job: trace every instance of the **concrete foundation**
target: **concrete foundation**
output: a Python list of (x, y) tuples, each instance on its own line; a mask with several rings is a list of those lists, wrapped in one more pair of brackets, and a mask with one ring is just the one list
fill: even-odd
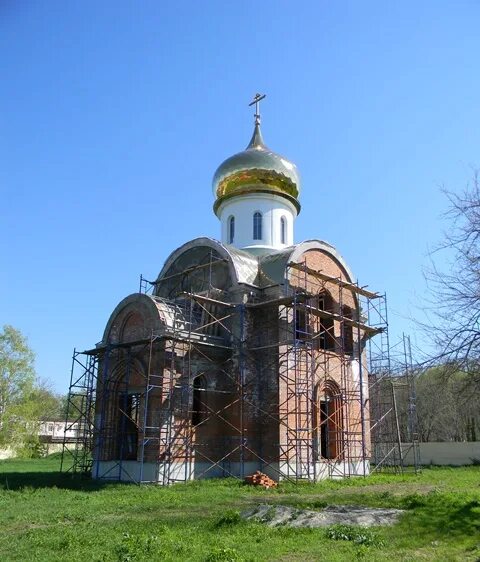
[[(124, 481), (129, 482), (148, 482), (157, 483), (183, 481), (198, 479), (233, 477), (238, 478), (252, 474), (258, 469), (276, 481), (294, 477), (302, 474), (302, 469), (291, 463), (273, 464), (266, 466), (259, 462), (243, 462), (243, 475), (241, 471), (242, 466), (239, 462), (225, 463), (221, 465), (211, 464), (204, 462), (180, 463), (174, 463), (168, 466), (164, 463), (129, 461), (97, 461), (93, 463), (92, 476), (95, 479)], [(356, 461), (358, 462), (330, 462), (326, 463), (318, 462), (307, 471), (305, 466), (305, 477), (310, 479), (313, 473), (317, 481), (329, 478), (343, 478), (347, 476), (367, 476), (370, 472), (369, 462)]]

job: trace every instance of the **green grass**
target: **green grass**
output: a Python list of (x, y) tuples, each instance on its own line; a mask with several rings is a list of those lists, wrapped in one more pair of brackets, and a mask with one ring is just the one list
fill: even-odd
[[(296, 485), (283, 484), (273, 491), (265, 491), (243, 485), (236, 480), (217, 480), (194, 482), (169, 487), (103, 484), (59, 474), (59, 457), (40, 460), (18, 460), (0, 461), (0, 560), (43, 561), (113, 561), (168, 560), (208, 562), (224, 561), (348, 561), (360, 559), (377, 561), (438, 560), (480, 561), (480, 467), (426, 469), (419, 475), (376, 475), (369, 478)], [(309, 529), (273, 528), (240, 519), (237, 513), (255, 503), (285, 504), (316, 509), (332, 503), (404, 508), (406, 512), (396, 526), (366, 529), (338, 525), (328, 529)]]

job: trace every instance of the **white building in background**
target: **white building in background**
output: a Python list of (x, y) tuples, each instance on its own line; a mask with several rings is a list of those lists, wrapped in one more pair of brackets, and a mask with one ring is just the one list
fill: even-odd
[(63, 443), (65, 437), (67, 441), (75, 441), (79, 436), (79, 424), (70, 422), (60, 421), (41, 421), (39, 428), (39, 436), (41, 441), (47, 443)]

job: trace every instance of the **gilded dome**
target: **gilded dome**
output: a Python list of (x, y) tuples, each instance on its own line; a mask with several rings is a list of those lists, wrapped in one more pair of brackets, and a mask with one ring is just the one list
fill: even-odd
[(213, 191), (216, 198), (214, 209), (215, 213), (222, 202), (232, 197), (248, 193), (271, 193), (283, 196), (291, 201), (299, 213), (300, 207), (298, 200), (300, 189), (300, 178), (295, 164), (278, 154), (271, 151), (264, 143), (260, 129), (259, 123), (256, 123), (252, 138), (246, 149), (226, 159), (218, 168), (213, 179)]

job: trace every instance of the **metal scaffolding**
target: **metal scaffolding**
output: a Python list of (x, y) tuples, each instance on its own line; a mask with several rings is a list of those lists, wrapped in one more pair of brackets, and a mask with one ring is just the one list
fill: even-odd
[[(399, 342), (390, 347), (388, 364), (383, 363), (379, 360), (372, 362), (372, 368), (369, 374), (369, 380), (371, 407), (372, 461), (374, 471), (382, 471), (403, 472), (407, 470), (419, 471), (421, 466), (416, 405), (416, 398), (415, 381), (420, 371), (413, 366), (410, 340), (409, 336), (403, 335)], [(371, 350), (371, 356), (376, 357), (376, 351)]]
[[(81, 353), (74, 350), (67, 413), (68, 425), (78, 427), (78, 437), (74, 447), (65, 442), (61, 470), (91, 474), (98, 479), (168, 484), (211, 475), (244, 478), (253, 463), (280, 479), (316, 481), (320, 477), (345, 477), (368, 474), (369, 458), (375, 471), (388, 466), (402, 471), (407, 451), (399, 428), (395, 390), (386, 393), (385, 388), (397, 388), (407, 380), (410, 419), (408, 439), (416, 436), (414, 399), (411, 395), (414, 373), (410, 363), (405, 365), (406, 376), (393, 379), (389, 350), (386, 297), (309, 267), (304, 263), (288, 263), (284, 284), (248, 293), (238, 302), (232, 302), (226, 293), (212, 286), (212, 268), (224, 261), (211, 255), (206, 262), (153, 283), (140, 278), (140, 293), (150, 293), (168, 279), (173, 285), (172, 298), (151, 296), (171, 309), (173, 320), (160, 331), (127, 343), (109, 343)], [(197, 291), (184, 280), (201, 269), (206, 282), (205, 290)], [(271, 444), (277, 451), (275, 456), (269, 447), (268, 422), (279, 428)], [(214, 371), (218, 381), (214, 388), (206, 388), (205, 374)], [(114, 366), (121, 364), (123, 376), (119, 378)], [(104, 458), (115, 459), (110, 463), (92, 462)], [(326, 296), (332, 292), (335, 296), (331, 303)], [(215, 424), (216, 434), (208, 431)], [(277, 381), (266, 385), (259, 381)], [(417, 464), (418, 446), (414, 454)], [(193, 458), (198, 466), (193, 470)]]

